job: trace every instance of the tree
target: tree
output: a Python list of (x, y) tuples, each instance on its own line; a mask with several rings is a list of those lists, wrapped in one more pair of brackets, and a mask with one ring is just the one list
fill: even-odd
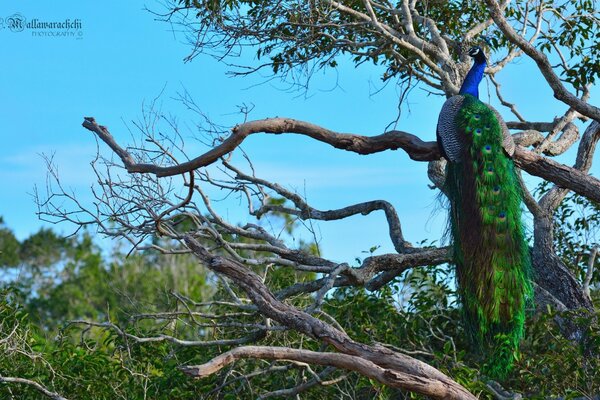
[[(109, 157), (93, 163), (98, 177), (95, 206), (88, 209), (61, 187), (57, 176), (48, 200), (40, 199), (40, 215), (55, 221), (71, 221), (81, 226), (95, 224), (102, 234), (125, 239), (139, 249), (152, 249), (167, 254), (192, 253), (218, 276), (228, 302), (199, 305), (219, 313), (233, 327), (236, 322), (245, 329), (223, 332), (229, 350), (199, 365), (181, 367), (189, 376), (204, 377), (216, 373), (241, 359), (280, 360), (354, 371), (382, 384), (436, 398), (475, 398), (467, 389), (421, 359), (378, 344), (366, 344), (347, 334), (342, 325), (322, 308), (333, 288), (360, 287), (380, 292), (399, 275), (414, 267), (440, 265), (450, 261), (448, 247), (414, 246), (404, 238), (396, 209), (383, 199), (325, 211), (313, 207), (297, 193), (255, 175), (249, 162), (250, 173), (235, 165), (230, 155), (248, 135), (293, 133), (307, 136), (336, 148), (363, 154), (402, 149), (415, 161), (430, 161), (430, 179), (439, 189), (443, 184), (443, 165), (436, 143), (423, 141), (410, 133), (394, 130), (372, 137), (339, 133), (307, 122), (281, 118), (242, 122), (230, 131), (212, 124), (204, 131), (215, 146), (200, 156), (187, 157), (176, 125), (152, 109), (140, 126), (145, 140), (127, 149), (118, 144), (107, 129), (88, 116), (82, 123), (109, 147), (127, 170), (124, 175)], [(241, 0), (176, 1), (166, 16), (188, 28), (194, 49), (190, 57), (209, 50), (226, 61), (239, 49), (251, 48), (263, 64), (235, 69), (241, 75), (267, 68), (291, 82), (306, 84), (315, 69), (334, 68), (348, 54), (357, 65), (368, 61), (382, 66), (382, 80), (396, 80), (407, 88), (417, 85), (447, 96), (455, 94), (466, 72), (468, 46), (485, 33), (489, 51), (496, 61), (487, 70), (498, 99), (516, 119), (507, 123), (518, 146), (513, 159), (519, 168), (554, 184), (537, 199), (524, 185), (526, 205), (533, 216), (532, 254), (537, 305), (575, 312), (580, 318), (558, 318), (563, 335), (589, 349), (595, 339), (594, 307), (587, 291), (556, 253), (553, 234), (556, 211), (571, 190), (592, 202), (600, 201), (600, 180), (588, 174), (600, 132), (600, 109), (588, 102), (590, 88), (600, 72), (596, 59), (600, 50), (598, 14), (592, 1), (568, 0), (559, 5), (541, 1), (401, 1), (397, 4), (371, 1), (315, 1), (301, 2)], [(275, 217), (286, 223), (311, 220), (330, 221), (380, 210), (385, 214), (396, 253), (368, 257), (357, 266), (334, 262), (305, 247), (293, 247), (276, 231), (267, 229), (257, 221), (240, 226), (220, 215), (211, 200), (211, 186), (247, 200), (249, 214), (257, 219)], [(497, 74), (519, 57), (534, 63), (557, 100), (569, 108), (563, 116), (543, 122), (527, 121), (513, 104), (503, 99)], [(311, 340), (309, 348), (251, 345), (282, 331), (282, 335), (299, 333)], [(572, 167), (550, 159), (576, 146), (578, 158)], [(583, 282), (589, 287), (593, 278), (593, 255)], [(67, 211), (55, 200), (59, 198), (73, 201), (74, 209)], [(174, 136), (164, 136), (157, 124), (162, 122), (172, 129)], [(581, 140), (577, 120), (588, 123)], [(117, 326), (109, 323), (108, 327), (132, 339)], [(249, 334), (247, 317), (253, 321), (254, 330)], [(185, 105), (196, 109), (190, 98), (184, 98)], [(165, 240), (161, 243), (148, 241), (157, 236)], [(294, 390), (304, 390), (301, 383)]]

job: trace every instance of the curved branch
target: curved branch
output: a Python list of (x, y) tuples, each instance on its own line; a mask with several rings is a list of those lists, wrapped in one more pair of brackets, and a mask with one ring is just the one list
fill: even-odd
[(367, 215), (374, 211), (379, 210), (383, 210), (389, 227), (389, 235), (396, 251), (399, 253), (409, 252), (412, 245), (408, 242), (404, 240), (400, 221), (397, 213), (393, 205), (386, 201), (382, 200), (376, 200), (355, 204), (338, 209), (322, 211), (311, 207), (301, 196), (282, 187), (281, 185), (262, 179), (244, 173), (227, 162), (223, 161), (224, 166), (236, 173), (236, 179), (240, 179), (246, 181), (262, 185), (271, 189), (283, 197), (292, 201), (297, 209), (292, 209), (278, 205), (264, 204), (258, 209), (250, 213), (260, 219), (265, 214), (272, 211), (283, 212), (290, 215), (294, 215), (304, 220), (310, 219), (326, 221), (339, 220), (358, 214)]
[(27, 379), (16, 377), (6, 377), (0, 376), (0, 382), (9, 383), (14, 383), (23, 384), (31, 387), (42, 394), (51, 399), (56, 400), (67, 400), (66, 398), (55, 392), (49, 390), (37, 382)]
[[(232, 134), (219, 145), (190, 161), (172, 166), (163, 167), (153, 164), (136, 164), (129, 153), (118, 145), (108, 130), (95, 122), (94, 118), (86, 116), (83, 126), (98, 135), (121, 159), (128, 172), (151, 173), (161, 177), (179, 174), (209, 165), (235, 149), (248, 136), (255, 133), (268, 133), (272, 134), (293, 133), (305, 135), (334, 147), (365, 155), (390, 150), (403, 149), (411, 159), (418, 161), (433, 161), (441, 158), (437, 143), (423, 141), (416, 136), (406, 132), (393, 130), (373, 137), (335, 132), (310, 123), (286, 118), (278, 118), (250, 121), (237, 126), (233, 129)], [(600, 180), (580, 171), (536, 154), (518, 146), (513, 157), (517, 166), (533, 175), (541, 177), (558, 185), (572, 190), (596, 202), (600, 202)]]
[[(569, 150), (574, 143), (579, 139), (579, 131), (576, 125), (572, 123), (568, 123), (564, 128), (561, 135), (555, 140), (548, 143), (545, 148), (541, 149), (541, 153), (550, 156), (557, 156), (562, 154)], [(538, 130), (526, 130), (515, 134), (513, 136), (515, 143), (523, 147), (538, 146), (546, 139)], [(539, 149), (536, 153), (540, 153)]]
[[(190, 376), (197, 378), (206, 377), (215, 373), (230, 364), (240, 359), (252, 359), (285, 360), (334, 367), (354, 371), (389, 386), (401, 388), (420, 393), (429, 392), (430, 396), (439, 398), (440, 394), (447, 393), (445, 385), (437, 380), (419, 377), (404, 373), (388, 368), (383, 368), (372, 362), (360, 357), (344, 354), (325, 352), (320, 352), (282, 347), (260, 346), (247, 346), (236, 348), (220, 355), (201, 365), (179, 367), (183, 372)], [(462, 398), (473, 398), (465, 396)]]
[(252, 121), (238, 125), (232, 129), (232, 134), (219, 145), (198, 157), (186, 162), (172, 166), (163, 167), (152, 164), (136, 163), (131, 155), (124, 149), (118, 145), (106, 127), (97, 124), (93, 117), (85, 117), (82, 126), (93, 132), (111, 148), (121, 159), (128, 172), (152, 173), (160, 177), (177, 175), (212, 164), (221, 157), (237, 148), (245, 138), (254, 133), (278, 134), (287, 133), (301, 134), (322, 142), (327, 143), (336, 148), (354, 152), (363, 155), (401, 148), (415, 161), (430, 161), (440, 158), (436, 142), (424, 142), (416, 136), (406, 132), (393, 130), (379, 135), (370, 137), (353, 134), (335, 132), (307, 122), (286, 118), (275, 118)]

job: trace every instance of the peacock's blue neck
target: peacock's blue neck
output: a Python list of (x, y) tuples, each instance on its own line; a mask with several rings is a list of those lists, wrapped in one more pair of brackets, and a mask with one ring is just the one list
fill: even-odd
[(476, 59), (472, 67), (469, 71), (460, 89), (459, 94), (468, 94), (473, 96), (479, 99), (478, 84), (482, 81), (484, 72), (486, 65), (485, 59), (481, 60)]

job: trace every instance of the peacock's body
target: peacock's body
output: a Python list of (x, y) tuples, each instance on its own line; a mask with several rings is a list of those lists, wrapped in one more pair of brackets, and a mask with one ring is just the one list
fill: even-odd
[(523, 336), (526, 303), (531, 297), (532, 289), (530, 281), (530, 257), (521, 222), (521, 207), (522, 195), (511, 157), (515, 146), (500, 115), (478, 99), (478, 85), (482, 79), (486, 63), (485, 55), (477, 46), (468, 52), (474, 59), (474, 63), (465, 80), (458, 95), (447, 100), (440, 113), (437, 132), (439, 145), (443, 154), (448, 161), (445, 191), (450, 201), (450, 226), (453, 243), (459, 293), (467, 329), (478, 346), (489, 357), (486, 364), (488, 374), (501, 378), (509, 371), (517, 354), (520, 340)]

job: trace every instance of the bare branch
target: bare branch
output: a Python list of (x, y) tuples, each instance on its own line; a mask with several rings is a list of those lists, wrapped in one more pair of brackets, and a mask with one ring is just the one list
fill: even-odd
[(323, 380), (338, 369), (333, 367), (328, 367), (318, 374), (313, 373), (313, 379), (290, 388), (280, 389), (260, 395), (259, 400), (274, 397), (280, 397), (284, 396), (288, 397), (295, 396), (306, 391), (311, 388), (318, 385), (323, 386), (333, 385), (338, 383), (345, 379), (348, 376), (344, 374), (328, 380)]
[(183, 372), (193, 377), (200, 378), (211, 375), (228, 365), (238, 360), (247, 358), (303, 362), (305, 363), (328, 366), (354, 371), (389, 386), (401, 388), (419, 393), (426, 393), (433, 398), (440, 399), (476, 399), (465, 391), (451, 393), (445, 384), (433, 379), (418, 377), (389, 368), (383, 367), (361, 357), (351, 355), (335, 353), (319, 352), (281, 347), (255, 346), (245, 346), (236, 348), (220, 355), (206, 363), (201, 365), (180, 367)]
[[(360, 267), (347, 269), (343, 271), (343, 275), (337, 278), (333, 283), (333, 287), (356, 286), (364, 286), (367, 290), (374, 291), (379, 289), (390, 281), (410, 268), (421, 266), (443, 264), (451, 261), (450, 247), (443, 247), (441, 248), (420, 248), (412, 249), (410, 253), (396, 254), (387, 254), (369, 257), (365, 259)], [(302, 293), (310, 293), (318, 291), (328, 282), (328, 278), (322, 278), (310, 282), (298, 283), (281, 290), (275, 294), (277, 298), (282, 299)]]
[(427, 385), (411, 386), (412, 390), (429, 396), (433, 398), (458, 399), (466, 398), (475, 399), (467, 391), (436, 369), (414, 358), (379, 347), (368, 346), (354, 341), (344, 333), (321, 321), (278, 300), (264, 284), (261, 278), (249, 269), (229, 259), (212, 255), (192, 237), (188, 235), (184, 239), (187, 246), (212, 270), (226, 276), (238, 285), (244, 291), (257, 307), (262, 314), (288, 327), (331, 345), (340, 352), (352, 356), (359, 357), (376, 365), (381, 368), (392, 370), (400, 374), (394, 381), (408, 384), (407, 375), (427, 381)]
[(489, 77), (491, 81), (495, 87), (496, 93), (496, 95), (502, 105), (510, 109), (510, 110), (517, 118), (520, 122), (524, 122), (525, 120), (523, 116), (519, 113), (514, 103), (510, 103), (503, 98), (500, 91), (501, 84), (496, 80), (494, 75), (489, 75)]
[(600, 180), (574, 168), (566, 166), (549, 159), (536, 154), (521, 147), (517, 146), (514, 156), (515, 165), (533, 175), (541, 177), (558, 185), (561, 187), (568, 188), (596, 202), (600, 201)]
[(292, 133), (301, 134), (329, 144), (336, 148), (342, 149), (362, 154), (370, 154), (387, 150), (395, 150), (399, 148), (406, 150), (410, 157), (416, 160), (425, 161), (440, 158), (435, 142), (424, 142), (414, 135), (400, 131), (390, 131), (377, 136), (369, 137), (352, 134), (346, 134), (334, 132), (310, 123), (286, 118), (276, 118), (247, 122), (234, 127), (231, 135), (220, 144), (206, 153), (190, 161), (173, 166), (165, 167), (149, 164), (136, 164), (131, 155), (117, 144), (111, 134), (105, 127), (98, 125), (92, 117), (86, 117), (83, 126), (87, 129), (97, 134), (121, 159), (128, 172), (153, 173), (160, 177), (176, 175), (209, 165), (238, 147), (247, 136), (256, 133), (278, 134), (285, 133)]
[[(377, 136), (369, 137), (352, 134), (337, 133), (309, 123), (285, 118), (277, 118), (246, 122), (235, 127), (231, 136), (218, 146), (191, 161), (167, 167), (150, 164), (140, 164), (132, 163), (133, 158), (117, 144), (107, 129), (97, 124), (93, 118), (87, 117), (83, 126), (94, 132), (118, 154), (129, 172), (152, 173), (158, 176), (169, 176), (186, 172), (208, 165), (235, 149), (248, 135), (259, 132), (276, 134), (287, 133), (303, 134), (336, 147), (361, 154), (368, 154), (401, 148), (415, 161), (432, 161), (440, 158), (439, 150), (436, 142), (424, 142), (414, 135), (400, 131), (390, 131)], [(519, 147), (514, 154), (515, 164), (529, 173), (543, 178), (560, 186), (568, 188), (595, 201), (600, 201), (600, 180), (572, 168), (540, 156)]]
[(164, 342), (170, 342), (177, 345), (185, 347), (199, 347), (212, 346), (235, 345), (243, 344), (256, 341), (265, 336), (267, 327), (259, 327), (259, 329), (247, 336), (236, 339), (210, 340), (206, 341), (198, 340), (183, 340), (170, 335), (161, 334), (153, 337), (141, 337), (128, 333), (112, 322), (98, 322), (82, 320), (73, 320), (68, 322), (69, 325), (82, 325), (98, 327), (110, 329), (114, 331), (125, 340), (137, 343)]
[(55, 400), (67, 400), (66, 398), (55, 392), (49, 390), (37, 382), (28, 379), (16, 377), (6, 377), (0, 376), (0, 382), (9, 383), (14, 383), (23, 384), (31, 387), (40, 393), (49, 398)]
[(412, 246), (409, 242), (405, 241), (402, 233), (401, 224), (396, 211), (392, 204), (386, 201), (378, 200), (361, 203), (334, 210), (321, 211), (310, 206), (301, 196), (286, 189), (280, 185), (246, 174), (224, 161), (223, 164), (236, 173), (236, 179), (251, 182), (265, 186), (273, 190), (278, 194), (293, 202), (297, 209), (290, 209), (279, 205), (263, 204), (259, 209), (249, 212), (259, 218), (266, 213), (274, 211), (283, 212), (289, 215), (294, 215), (304, 220), (309, 219), (327, 221), (343, 219), (358, 214), (367, 215), (376, 210), (383, 210), (389, 227), (389, 236), (397, 252), (401, 253), (405, 252), (409, 252)]

